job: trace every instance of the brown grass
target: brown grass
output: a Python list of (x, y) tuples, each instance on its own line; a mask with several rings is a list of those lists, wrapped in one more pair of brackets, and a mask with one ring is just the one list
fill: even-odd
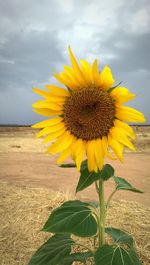
[[(1, 182), (0, 193), (0, 214), (1, 218), (0, 235), (0, 255), (1, 265), (26, 265), (33, 252), (49, 237), (49, 234), (40, 231), (48, 216), (52, 209), (58, 206), (66, 200), (74, 198), (69, 194), (65, 194), (51, 191), (47, 189), (33, 188), (22, 187)], [(136, 242), (137, 250), (142, 260), (144, 265), (148, 265), (150, 260), (150, 245), (148, 241), (149, 239), (149, 225), (148, 221), (149, 209), (137, 203), (131, 202), (121, 201), (121, 207), (117, 202), (113, 202), (109, 211), (107, 223), (109, 225), (124, 229), (133, 234)], [(90, 244), (90, 241), (86, 240), (85, 244)]]

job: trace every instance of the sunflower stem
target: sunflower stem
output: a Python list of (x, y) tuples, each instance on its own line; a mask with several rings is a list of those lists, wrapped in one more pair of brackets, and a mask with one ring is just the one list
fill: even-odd
[(104, 182), (103, 180), (99, 180), (99, 195), (100, 211), (99, 227), (99, 245), (100, 247), (104, 245), (105, 243), (105, 225), (106, 209), (104, 195)]
[(113, 196), (116, 192), (118, 190), (115, 189), (110, 195), (107, 201), (106, 205), (106, 209), (109, 207), (110, 203), (111, 200)]
[(96, 190), (99, 196), (99, 187), (97, 181), (95, 181), (95, 184)]

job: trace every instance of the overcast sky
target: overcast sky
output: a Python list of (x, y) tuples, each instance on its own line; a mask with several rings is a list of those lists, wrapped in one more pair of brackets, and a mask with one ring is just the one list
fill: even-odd
[(55, 83), (52, 73), (62, 70), (63, 64), (69, 63), (67, 47), (70, 44), (74, 53), (78, 59), (88, 59), (91, 63), (95, 57), (100, 61), (100, 68), (107, 64), (111, 67), (117, 83), (123, 80), (123, 85), (129, 88), (132, 92), (137, 94), (137, 97), (130, 105), (143, 112), (150, 124), (150, 47), (150, 0), (77, 0), (0, 0), (0, 124), (31, 124), (44, 118), (32, 112), (31, 104), (39, 98), (32, 91), (32, 87), (37, 87), (44, 88), (44, 84), (49, 83)]

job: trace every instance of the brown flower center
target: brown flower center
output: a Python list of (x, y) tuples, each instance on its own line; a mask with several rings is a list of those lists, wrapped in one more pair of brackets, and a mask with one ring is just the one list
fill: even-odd
[(89, 87), (87, 88), (83, 88), (73, 92), (72, 93), (65, 103), (64, 108), (64, 121), (68, 130), (76, 137), (86, 141), (99, 138), (108, 134), (109, 130), (113, 125), (113, 123), (115, 116), (115, 108), (114, 103), (108, 92), (105, 91), (99, 88), (93, 87)]

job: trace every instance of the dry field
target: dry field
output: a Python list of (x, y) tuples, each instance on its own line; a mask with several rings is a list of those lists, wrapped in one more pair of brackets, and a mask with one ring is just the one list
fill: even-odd
[[(27, 127), (0, 127), (0, 181), (1, 185), (0, 190), (0, 214), (1, 218), (0, 235), (0, 265), (26, 265), (31, 255), (43, 241), (47, 239), (48, 235), (40, 231), (51, 210), (56, 207), (69, 198), (74, 198), (75, 187), (78, 181), (79, 174), (73, 169), (68, 170), (59, 168), (55, 165), (55, 157), (44, 154), (46, 146), (42, 144), (41, 139), (34, 139), (35, 131)], [(114, 160), (111, 164), (116, 168), (116, 175), (123, 177), (130, 181), (136, 187), (143, 190), (144, 194), (139, 194), (128, 192), (118, 192), (110, 208), (110, 214), (111, 218), (107, 220), (107, 223), (126, 230), (134, 235), (137, 249), (140, 255), (144, 265), (150, 264), (149, 219), (149, 202), (150, 198), (149, 193), (149, 177), (150, 167), (149, 163), (150, 153), (150, 127), (135, 127), (137, 138), (137, 151), (135, 154), (126, 151), (124, 165)], [(86, 190), (78, 194), (77, 198), (96, 200), (96, 195), (92, 186)], [(110, 180), (106, 186), (106, 197), (113, 187), (113, 184)], [(86, 244), (92, 244), (87, 239)], [(119, 208), (119, 200), (121, 204)]]

